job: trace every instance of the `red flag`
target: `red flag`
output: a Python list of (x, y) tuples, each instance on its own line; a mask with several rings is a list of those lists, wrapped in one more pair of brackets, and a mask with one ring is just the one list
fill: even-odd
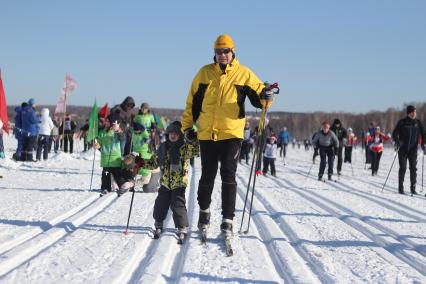
[(0, 72), (0, 118), (3, 123), (3, 128), (9, 135), (8, 117), (7, 110), (7, 106), (5, 94), (4, 90), (3, 85), (1, 74), (1, 69)]
[(104, 119), (105, 120), (106, 120), (108, 113), (108, 103), (107, 103), (99, 110), (98, 115), (99, 117), (103, 117)]

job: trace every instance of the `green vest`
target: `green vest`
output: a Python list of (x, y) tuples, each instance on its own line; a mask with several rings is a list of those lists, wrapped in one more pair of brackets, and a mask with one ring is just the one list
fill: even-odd
[(98, 142), (101, 147), (100, 149), (101, 153), (101, 167), (121, 167), (122, 163), (121, 154), (120, 140), (117, 133), (112, 130), (107, 131), (101, 130), (98, 136)]

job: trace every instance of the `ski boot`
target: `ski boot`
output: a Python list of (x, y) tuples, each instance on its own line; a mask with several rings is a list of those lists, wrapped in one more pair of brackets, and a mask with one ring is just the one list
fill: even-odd
[(200, 209), (199, 215), (198, 226), (199, 231), (201, 235), (201, 239), (202, 243), (206, 243), (207, 239), (207, 230), (209, 226), (210, 220), (210, 209), (208, 208), (204, 210)]
[(162, 222), (155, 222), (154, 227), (155, 225), (155, 228), (153, 236), (154, 239), (159, 239), (160, 236), (163, 230), (163, 226)]
[(184, 243), (188, 233), (188, 228), (186, 227), (181, 227), (183, 228), (178, 228), (177, 234), (178, 240), (178, 242), (177, 243), (181, 245)]
[(232, 230), (233, 230), (232, 220), (228, 219), (223, 219), (223, 221), (220, 227), (221, 228), (221, 232), (223, 236), (227, 237), (231, 237), (233, 234)]

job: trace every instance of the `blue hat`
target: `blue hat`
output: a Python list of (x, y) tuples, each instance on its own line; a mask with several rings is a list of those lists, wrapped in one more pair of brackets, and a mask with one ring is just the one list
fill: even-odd
[(28, 104), (31, 106), (35, 105), (35, 100), (36, 99), (32, 98), (30, 100), (29, 98)]

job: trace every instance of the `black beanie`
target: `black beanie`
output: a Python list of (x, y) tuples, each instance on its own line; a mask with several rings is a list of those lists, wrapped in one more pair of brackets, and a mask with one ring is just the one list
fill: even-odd
[(166, 133), (169, 134), (171, 132), (178, 133), (176, 134), (181, 134), (181, 130), (182, 126), (181, 122), (177, 121), (175, 121), (168, 125), (168, 127), (166, 129)]
[(120, 113), (115, 112), (108, 115), (108, 120), (111, 124), (115, 122), (116, 121), (118, 122), (116, 123), (121, 123), (121, 118), (119, 114)]
[(136, 131), (144, 131), (145, 129), (143, 125), (139, 123), (135, 122), (133, 124), (133, 130)]
[(408, 114), (413, 112), (417, 109), (412, 105), (409, 105), (408, 107), (407, 105), (406, 112)]

